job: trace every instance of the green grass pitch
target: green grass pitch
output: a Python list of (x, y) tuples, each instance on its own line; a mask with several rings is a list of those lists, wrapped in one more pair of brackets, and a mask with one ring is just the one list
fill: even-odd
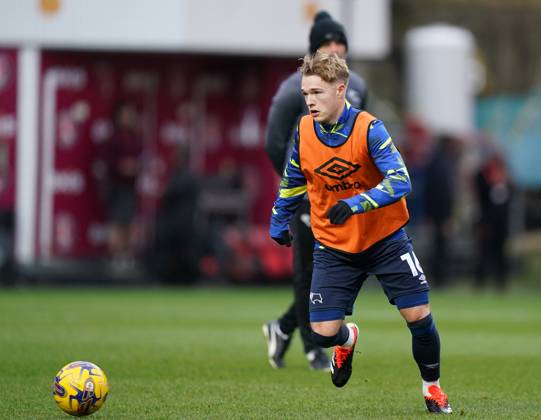
[[(321, 419), (372, 418), (426, 418), (417, 368), (412, 359), (410, 334), (396, 310), (388, 304), (382, 292), (375, 288), (363, 291), (357, 301), (353, 319), (360, 323), (360, 338), (352, 378), (344, 389), (334, 389), (328, 373), (309, 371), (297, 335), (287, 357), (287, 368), (279, 371), (269, 367), (261, 327), (262, 323), (277, 316), (290, 303), (291, 292), (288, 288), (232, 289), (88, 289), (0, 290), (0, 418), (66, 418), (53, 401), (51, 386), (55, 373), (68, 362), (78, 360), (92, 361), (104, 369), (110, 382), (110, 398), (94, 418), (158, 419), (291, 418)], [(541, 418), (541, 305), (539, 293), (514, 292), (508, 295), (481, 294), (454, 291), (432, 293), (431, 301), (442, 342), (442, 385), (449, 396), (456, 416), (465, 418), (508, 419)]]

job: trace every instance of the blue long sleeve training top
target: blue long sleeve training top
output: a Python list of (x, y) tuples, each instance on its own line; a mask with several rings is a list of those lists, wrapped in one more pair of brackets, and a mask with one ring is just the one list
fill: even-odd
[[(384, 178), (374, 188), (342, 201), (347, 203), (352, 210), (354, 214), (361, 214), (393, 203), (405, 196), (411, 191), (411, 184), (408, 172), (403, 160), (384, 125), (380, 120), (376, 120), (371, 123), (368, 132), (368, 146), (372, 159)], [(299, 149), (299, 134), (297, 130), (291, 156), (284, 171), (276, 200), (273, 207), (269, 232), (271, 237), (281, 237), (282, 232), (289, 230), (289, 222), (306, 193), (306, 180), (300, 166)], [(334, 147), (339, 146), (346, 141), (352, 130), (356, 116), (360, 111), (347, 103), (337, 123), (330, 125), (316, 123), (315, 125), (318, 136), (326, 145)], [(393, 237), (405, 234), (401, 228)]]

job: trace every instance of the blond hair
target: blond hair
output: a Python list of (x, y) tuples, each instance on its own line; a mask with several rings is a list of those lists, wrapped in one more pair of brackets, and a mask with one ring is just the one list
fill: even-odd
[(299, 70), (303, 76), (317, 75), (326, 82), (331, 83), (338, 81), (344, 82), (346, 85), (349, 78), (349, 69), (345, 60), (341, 58), (335, 53), (330, 54), (319, 51), (317, 51), (312, 55), (308, 54), (303, 58), (303, 62)]

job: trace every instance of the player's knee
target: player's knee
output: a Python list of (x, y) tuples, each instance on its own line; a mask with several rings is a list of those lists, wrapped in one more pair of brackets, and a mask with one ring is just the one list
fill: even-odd
[(424, 305), (417, 307), (413, 308), (409, 308), (400, 310), (400, 312), (404, 319), (409, 323), (420, 321), (430, 315), (431, 313), (429, 305)]
[(428, 294), (427, 290), (422, 292), (416, 293), (409, 295), (397, 297), (394, 301), (402, 316), (408, 323), (416, 322), (424, 318), (430, 314), (430, 308)]
[(338, 334), (332, 335), (333, 336), (328, 336), (322, 335), (314, 331), (312, 331), (312, 339), (314, 343), (315, 344), (321, 347), (326, 348), (332, 347), (336, 345), (337, 345), (338, 338)]
[(338, 320), (335, 320), (323, 322), (311, 322), (312, 334), (312, 338), (315, 344), (321, 347), (331, 347), (341, 343), (337, 343), (344, 338), (340, 336), (341, 328), (343, 324), (342, 319)]
[(312, 331), (323, 336), (333, 336), (337, 334), (343, 322), (342, 320), (334, 320), (319, 322), (314, 322), (313, 319), (311, 323), (310, 323)]

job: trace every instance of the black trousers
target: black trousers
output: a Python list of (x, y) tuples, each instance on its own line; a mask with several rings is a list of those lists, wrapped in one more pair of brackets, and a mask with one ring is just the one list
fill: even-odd
[(482, 223), (479, 228), (478, 239), (478, 264), (476, 270), (475, 286), (480, 289), (486, 286), (487, 277), (492, 272), (495, 278), (497, 288), (504, 291), (508, 285), (509, 263), (509, 258), (506, 252), (506, 244), (508, 237), (506, 223), (505, 219), (498, 223)]
[(294, 300), (287, 311), (279, 318), (280, 329), (286, 334), (292, 334), (296, 328), (299, 328), (304, 348), (305, 353), (319, 347), (313, 343), (311, 336), (311, 331), (309, 319), (309, 297), (313, 266), (313, 259), (314, 237), (310, 227), (310, 204), (306, 199), (298, 209), (291, 222), (291, 228), (293, 235), (294, 267), (293, 290), (294, 288)]
[(445, 220), (435, 220), (433, 223), (433, 234), (431, 246), (430, 273), (431, 284), (438, 287), (442, 287), (447, 285), (449, 265), (449, 236), (446, 231)]

